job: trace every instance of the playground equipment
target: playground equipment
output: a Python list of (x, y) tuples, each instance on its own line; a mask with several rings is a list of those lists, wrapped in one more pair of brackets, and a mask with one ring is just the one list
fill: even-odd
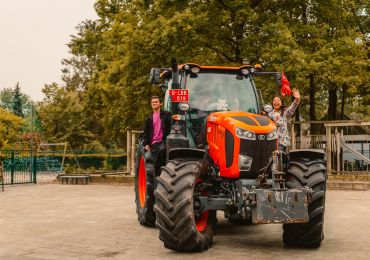
[[(68, 142), (62, 143), (40, 143), (37, 150), (37, 163), (38, 171), (55, 172), (62, 172), (64, 168), (64, 165), (66, 157), (66, 153), (68, 148), (72, 150)], [(75, 154), (73, 152), (73, 156), (77, 166), (79, 169), (79, 164)]]

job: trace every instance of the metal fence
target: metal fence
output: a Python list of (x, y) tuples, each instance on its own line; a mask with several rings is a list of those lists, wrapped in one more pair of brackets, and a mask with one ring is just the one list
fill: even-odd
[(2, 161), (4, 173), (3, 171), (3, 178), (4, 184), (14, 184), (35, 183), (37, 182), (36, 177), (36, 157), (34, 151), (30, 150), (0, 150), (0, 161)]
[[(70, 167), (77, 168), (83, 170), (87, 170), (92, 171), (96, 170), (115, 171), (120, 171), (126, 169), (127, 157), (126, 152), (122, 150), (105, 150), (97, 151), (75, 150), (67, 150), (64, 154), (61, 152), (53, 155), (54, 160), (59, 160), (59, 162), (63, 162), (63, 168)], [(42, 155), (38, 153), (38, 157), (42, 158)]]
[(42, 174), (55, 173), (59, 173), (63, 172), (68, 173), (91, 173), (105, 171), (126, 171), (126, 153), (121, 150), (89, 151), (71, 150), (65, 150), (59, 151), (53, 150), (38, 152), (34, 150), (0, 150), (0, 162), (2, 162), (4, 171), (4, 184), (12, 184), (35, 183), (37, 182), (37, 175)]
[(103, 171), (123, 171), (126, 167), (126, 153), (122, 150), (99, 150), (101, 151), (92, 150), (88, 151), (84, 150), (45, 150), (37, 152), (37, 171), (40, 173), (57, 172), (63, 172), (70, 173), (78, 171), (88, 172)]

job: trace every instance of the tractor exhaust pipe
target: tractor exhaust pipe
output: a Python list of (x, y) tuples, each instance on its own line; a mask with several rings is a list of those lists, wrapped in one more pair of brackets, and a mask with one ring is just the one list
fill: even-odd
[(177, 62), (175, 58), (172, 58), (171, 62), (172, 74), (172, 89), (178, 89), (180, 88), (179, 77), (179, 72)]

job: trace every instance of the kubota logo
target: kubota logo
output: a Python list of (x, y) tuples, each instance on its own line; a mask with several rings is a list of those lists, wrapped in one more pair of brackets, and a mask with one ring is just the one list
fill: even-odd
[(260, 140), (264, 140), (265, 139), (265, 135), (258, 135), (258, 139)]

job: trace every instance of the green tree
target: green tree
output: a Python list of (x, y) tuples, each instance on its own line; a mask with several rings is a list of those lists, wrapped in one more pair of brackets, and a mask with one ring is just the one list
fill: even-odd
[[(10, 112), (13, 112), (14, 98), (14, 90), (10, 88), (4, 88), (4, 89), (0, 91), (0, 106)], [(31, 104), (32, 102), (29, 96), (21, 92), (20, 91), (20, 96), (22, 111), (25, 117), (29, 116), (31, 111)]]
[(74, 149), (81, 149), (86, 144), (88, 144), (99, 138), (90, 131), (87, 127), (86, 121), (89, 120), (84, 112), (84, 108), (82, 104), (77, 91), (66, 90), (65, 88), (59, 86), (55, 83), (44, 86), (43, 91), (46, 96), (43, 101), (38, 104), (38, 112), (41, 122), (41, 127), (43, 131), (43, 134), (49, 142), (63, 142), (68, 141)]
[(22, 105), (22, 94), (20, 90), (19, 82), (18, 81), (13, 92), (13, 108), (12, 106), (13, 112), (14, 114), (21, 117), (24, 117)]
[(0, 91), (0, 107), (5, 109), (8, 111), (12, 111), (13, 103), (13, 90), (10, 88), (4, 88), (4, 89)]
[(0, 149), (10, 149), (14, 143), (21, 139), (20, 138), (21, 131), (25, 124), (24, 119), (13, 114), (9, 112), (2, 108), (0, 108)]

